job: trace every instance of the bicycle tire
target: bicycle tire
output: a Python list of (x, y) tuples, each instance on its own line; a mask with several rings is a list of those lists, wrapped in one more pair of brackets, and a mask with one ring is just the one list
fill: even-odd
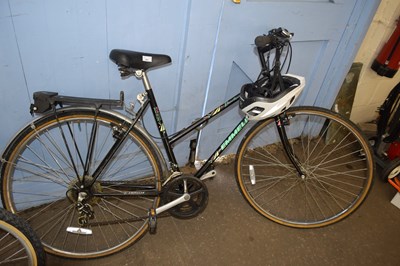
[(242, 194), (246, 200), (257, 212), (273, 221), (283, 225), (298, 228), (312, 228), (325, 226), (342, 220), (359, 207), (369, 192), (373, 179), (374, 170), (373, 155), (370, 147), (364, 136), (353, 123), (340, 115), (328, 110), (316, 107), (293, 107), (286, 111), (289, 122), (285, 127), (291, 147), (306, 177), (301, 178), (287, 156), (280, 141), (273, 117), (259, 122), (251, 128), (242, 141), (238, 149), (235, 165), (236, 173), (236, 179)]
[(15, 266), (22, 265), (40, 266), (45, 265), (46, 257), (41, 242), (33, 230), (25, 220), (3, 209), (0, 209), (0, 265), (11, 265)]
[[(148, 230), (148, 214), (149, 208), (156, 208), (160, 201), (160, 196), (148, 197), (133, 196), (128, 198), (119, 195), (111, 197), (93, 196), (87, 202), (92, 206), (95, 216), (90, 222), (94, 222), (95, 226), (91, 226), (92, 235), (83, 235), (67, 232), (66, 228), (80, 228), (76, 206), (78, 194), (74, 192), (78, 184), (77, 177), (83, 178), (84, 167), (92, 129), (96, 127), (96, 140), (91, 161), (93, 166), (88, 173), (93, 172), (120, 133), (127, 130), (131, 121), (111, 111), (86, 107), (78, 108), (71, 107), (58, 110), (56, 114), (50, 113), (36, 120), (19, 132), (5, 150), (1, 169), (2, 197), (4, 207), (25, 218), (39, 235), (46, 251), (59, 256), (74, 258), (93, 258), (108, 255), (119, 251), (140, 239)], [(115, 192), (123, 193), (122, 188), (116, 189), (116, 185), (127, 181), (131, 185), (145, 185), (157, 191), (161, 191), (162, 166), (154, 143), (150, 143), (149, 138), (144, 131), (135, 126), (101, 175), (87, 193)], [(85, 178), (89, 185), (92, 180), (89, 173)], [(137, 217), (136, 221), (132, 221), (132, 217)]]
[(390, 161), (390, 160), (386, 162), (386, 164), (382, 171), (381, 175), (381, 179), (388, 183), (388, 181), (389, 178), (399, 178), (400, 176), (400, 158), (398, 157), (393, 160)]

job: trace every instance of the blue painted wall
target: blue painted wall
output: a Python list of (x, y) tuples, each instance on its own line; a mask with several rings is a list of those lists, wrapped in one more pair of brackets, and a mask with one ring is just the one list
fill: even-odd
[(120, 48), (169, 54), (175, 62), (170, 66), (150, 73), (153, 86), (160, 93), (159, 101), (167, 126), (173, 131), (174, 120), (179, 92), (179, 81), (182, 69), (180, 61), (184, 43), (188, 9), (190, 2), (182, 1), (142, 1), (120, 0), (116, 1), (80, 0), (61, 0), (5, 1), (1, 0), (0, 5), (0, 68), (1, 96), (0, 103), (4, 111), (0, 115), (0, 121), (9, 125), (0, 132), (0, 149), (2, 149), (14, 133), (31, 119), (28, 111), (32, 93), (39, 90), (57, 91), (61, 94), (102, 98), (118, 98), (119, 90), (125, 90), (126, 99), (136, 99), (136, 94), (142, 91), (141, 82), (135, 79), (121, 80), (116, 67), (108, 58), (109, 51), (114, 48)]
[[(242, 83), (255, 78), (259, 67), (252, 43), (255, 36), (277, 26), (285, 26), (296, 33), (294, 40), (295, 56), (291, 72), (306, 75), (309, 86), (301, 102), (329, 107), (349, 67), (380, 0), (318, 1), (243, 1), (239, 6), (228, 0), (168, 0), (138, 1), (140, 0), (0, 0), (0, 105), (2, 109), (0, 121), (3, 125), (0, 135), (0, 149), (3, 149), (14, 133), (32, 118), (28, 111), (32, 93), (39, 90), (57, 91), (63, 94), (90, 97), (117, 98), (120, 90), (125, 90), (126, 99), (135, 99), (137, 93), (142, 91), (141, 82), (133, 78), (121, 81), (116, 67), (107, 59), (110, 49), (117, 48), (168, 54), (173, 58), (173, 65), (149, 72), (150, 78), (161, 108), (168, 131), (172, 132), (186, 125), (238, 91)], [(229, 122), (241, 116), (235, 108), (222, 121), (213, 123), (208, 130), (208, 137), (202, 137), (202, 147), (198, 156), (204, 159), (221, 140), (222, 135), (229, 131), (237, 122)], [(184, 163), (188, 154), (186, 141), (177, 147), (178, 159)], [(150, 131), (154, 131), (147, 116), (146, 123)]]

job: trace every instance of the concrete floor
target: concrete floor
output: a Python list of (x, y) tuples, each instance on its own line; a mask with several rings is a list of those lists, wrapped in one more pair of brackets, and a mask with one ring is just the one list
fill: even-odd
[(48, 255), (48, 265), (209, 265), (400, 265), (400, 210), (389, 202), (397, 192), (390, 185), (377, 179), (365, 203), (352, 215), (343, 221), (327, 227), (316, 229), (293, 229), (272, 222), (258, 214), (247, 204), (237, 188), (232, 165), (221, 165), (216, 168), (218, 174), (214, 179), (206, 181), (209, 191), (209, 201), (206, 210), (196, 218), (189, 220), (181, 220), (170, 217), (159, 219), (156, 235), (147, 234), (139, 242), (118, 253), (104, 258), (87, 260), (71, 260)]

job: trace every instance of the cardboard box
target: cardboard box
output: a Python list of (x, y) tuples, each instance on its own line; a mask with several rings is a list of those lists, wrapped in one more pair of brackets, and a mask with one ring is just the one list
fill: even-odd
[(391, 201), (392, 204), (396, 206), (396, 207), (400, 209), (400, 192), (397, 192), (396, 194)]

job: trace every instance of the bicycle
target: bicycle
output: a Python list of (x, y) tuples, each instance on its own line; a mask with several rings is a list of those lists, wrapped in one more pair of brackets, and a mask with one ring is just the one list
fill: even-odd
[(400, 132), (400, 83), (398, 83), (390, 92), (384, 102), (379, 108), (379, 115), (377, 121), (377, 126), (376, 135), (370, 138), (370, 141), (372, 145), (375, 156), (375, 160), (378, 166), (382, 169), (381, 174), (382, 180), (387, 181), (400, 192), (400, 159), (396, 147), (399, 140)]
[[(286, 61), (290, 69), (291, 51), (290, 40), (293, 34), (279, 27), (255, 38), (255, 43), (262, 69), (256, 82), (244, 85), (239, 93), (201, 118), (172, 135), (168, 135), (147, 75), (147, 70), (169, 64), (172, 59), (167, 55), (153, 54), (122, 50), (112, 50), (109, 57), (118, 67), (122, 77), (134, 76), (142, 81), (145, 90), (136, 97), (140, 105), (137, 111), (128, 110), (133, 117), (128, 117), (113, 109), (122, 108), (124, 104), (123, 92), (118, 100), (85, 98), (61, 96), (54, 92), (35, 92), (31, 111), (42, 115), (20, 131), (7, 147), (3, 155), (1, 170), (3, 202), (7, 209), (26, 218), (38, 233), (47, 251), (53, 254), (76, 258), (92, 258), (114, 253), (137, 241), (148, 231), (155, 233), (158, 217), (167, 211), (173, 217), (186, 219), (196, 216), (205, 209), (209, 195), (204, 181), (216, 175), (213, 164), (233, 141), (252, 121), (256, 122), (247, 133), (239, 146), (235, 162), (236, 179), (240, 190), (247, 202), (260, 214), (280, 224), (298, 228), (311, 228), (329, 225), (345, 218), (363, 202), (371, 186), (374, 167), (372, 153), (368, 142), (352, 122), (331, 111), (317, 107), (290, 107), (306, 85), (303, 77), (281, 73)], [(212, 119), (237, 103), (245, 115), (195, 174), (187, 175), (182, 173), (174, 154), (173, 145), (193, 131), (203, 128)], [(147, 108), (151, 109), (166, 154), (166, 158), (142, 124), (142, 118)]]
[(45, 254), (41, 242), (27, 222), (21, 218), (5, 210), (0, 208), (0, 265), (27, 265), (36, 266), (45, 265)]

